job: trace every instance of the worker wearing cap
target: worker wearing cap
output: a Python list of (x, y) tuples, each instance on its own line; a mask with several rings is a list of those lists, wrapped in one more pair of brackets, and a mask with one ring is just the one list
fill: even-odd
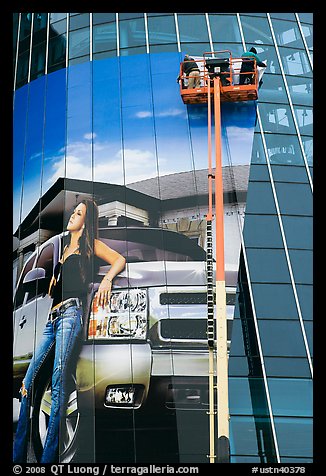
[[(182, 70), (183, 76), (185, 76), (188, 80), (188, 89), (197, 88), (200, 86), (200, 71), (198, 66), (194, 59), (188, 55), (185, 55), (182, 65), (181, 72)], [(179, 74), (177, 81), (178, 82), (179, 82), (181, 78)]]
[[(248, 74), (253, 72), (254, 70), (254, 61), (249, 61), (245, 60), (247, 61), (242, 61), (242, 64), (240, 72), (240, 85), (246, 84), (250, 84), (253, 82), (254, 78), (254, 74)], [(267, 65), (261, 60), (257, 53), (257, 52), (256, 48), (252, 47), (253, 48), (250, 48), (249, 52), (245, 52), (240, 56), (243, 58), (248, 58), (248, 60), (251, 58), (256, 60), (256, 66), (266, 68)]]

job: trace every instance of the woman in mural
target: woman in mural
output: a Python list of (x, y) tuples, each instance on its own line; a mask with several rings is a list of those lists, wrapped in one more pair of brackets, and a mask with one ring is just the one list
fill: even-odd
[(52, 389), (51, 394), (52, 402), (47, 434), (40, 463), (56, 462), (58, 458), (59, 446), (60, 421), (64, 421), (65, 411), (68, 395), (66, 389), (71, 362), (76, 362), (82, 329), (83, 309), (87, 299), (88, 285), (91, 281), (94, 255), (111, 265), (110, 269), (101, 281), (96, 297), (99, 306), (107, 305), (111, 292), (112, 280), (125, 266), (125, 258), (98, 239), (98, 209), (94, 201), (87, 199), (80, 202), (75, 208), (67, 224), (68, 239), (60, 260), (57, 265), (50, 283), (48, 293), (53, 298), (52, 307), (41, 340), (35, 351), (22, 384), (21, 393), (21, 405), (14, 446), (14, 453), (13, 458), (15, 462), (26, 462), (30, 414), (30, 408), (32, 400), (33, 385), (40, 369), (52, 350), (54, 351), (54, 361), (52, 375)]

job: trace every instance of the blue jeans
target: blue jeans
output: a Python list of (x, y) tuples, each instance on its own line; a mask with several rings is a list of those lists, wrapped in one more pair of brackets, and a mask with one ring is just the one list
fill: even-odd
[(33, 385), (35, 379), (42, 367), (43, 363), (54, 347), (54, 360), (52, 378), (52, 402), (47, 434), (44, 446), (42, 457), (40, 462), (45, 463), (56, 462), (58, 456), (60, 420), (64, 421), (65, 417), (67, 399), (69, 395), (66, 395), (67, 368), (74, 354), (75, 345), (80, 336), (82, 328), (82, 309), (76, 306), (72, 306), (67, 309), (53, 322), (47, 322), (40, 342), (35, 351), (26, 373), (21, 390), (21, 404), (14, 445), (13, 460), (18, 463), (26, 462), (27, 458), (27, 446), (30, 424), (30, 409), (32, 401)]

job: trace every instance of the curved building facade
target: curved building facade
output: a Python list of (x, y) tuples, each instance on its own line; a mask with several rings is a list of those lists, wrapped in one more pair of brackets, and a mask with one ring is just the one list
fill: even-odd
[[(83, 197), (92, 197), (97, 201), (103, 239), (124, 250), (130, 258), (126, 272), (116, 284), (116, 294), (140, 288), (147, 295), (148, 327), (146, 336), (142, 310), (121, 330), (116, 367), (108, 363), (114, 352), (91, 340), (109, 338), (108, 334), (93, 335), (88, 327), (77, 373), (81, 408), (87, 408), (72, 425), (74, 432), (84, 422), (84, 439), (93, 440), (80, 454), (67, 443), (62, 461), (104, 462), (208, 462), (209, 434), (205, 332), (205, 262), (207, 198), (207, 105), (183, 105), (176, 79), (185, 53), (200, 59), (204, 52), (230, 50), (235, 58), (254, 45), (261, 59), (267, 63), (257, 101), (251, 101), (251, 105), (223, 104), (222, 111), (224, 206), (229, 365), (230, 463), (313, 463), (312, 364), (312, 312), (313, 74), (313, 17), (308, 13), (23, 13), (14, 13), (13, 61), (14, 97), (13, 151), (14, 173), (14, 350), (16, 375), (21, 378), (36, 345), (38, 329), (37, 318), (30, 327), (22, 320), (28, 312), (37, 315), (42, 293), (27, 291), (23, 286), (24, 277), (42, 258), (50, 273), (54, 264), (44, 250), (48, 241), (56, 248), (56, 236), (64, 231), (69, 210)], [(110, 375), (120, 375), (101, 388), (102, 372), (107, 365)], [(30, 349), (24, 348), (24, 330), (35, 336)], [(153, 416), (160, 412), (160, 425), (153, 425)], [(176, 233), (175, 246), (169, 242), (171, 233)], [(194, 319), (187, 328), (184, 323), (187, 318)], [(145, 294), (136, 291), (139, 303)], [(44, 389), (43, 402), (51, 387)], [(128, 236), (133, 229), (137, 239)], [(42, 404), (37, 419), (42, 419)]]

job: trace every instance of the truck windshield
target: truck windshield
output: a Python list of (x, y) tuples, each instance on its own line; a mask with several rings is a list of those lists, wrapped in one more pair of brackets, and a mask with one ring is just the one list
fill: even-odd
[(124, 256), (128, 262), (161, 261), (205, 261), (206, 257), (205, 251), (196, 242), (181, 234), (176, 232), (161, 229), (149, 228), (123, 228), (110, 228), (100, 229), (99, 234), (99, 238), (109, 246)]

